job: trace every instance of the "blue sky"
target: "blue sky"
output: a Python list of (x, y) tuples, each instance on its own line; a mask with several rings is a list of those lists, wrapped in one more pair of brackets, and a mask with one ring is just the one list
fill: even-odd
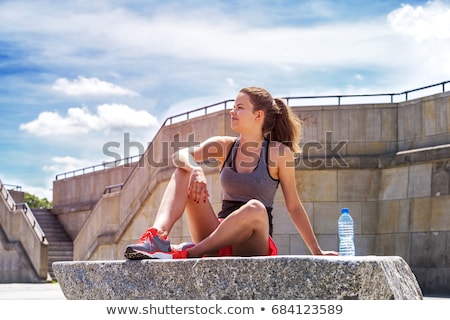
[[(52, 199), (52, 183), (56, 174), (112, 160), (103, 150), (108, 143), (121, 143), (115, 151), (124, 155), (123, 147), (126, 133), (131, 141), (147, 145), (167, 117), (202, 106), (234, 98), (241, 87), (251, 85), (264, 86), (275, 96), (286, 96), (398, 92), (444, 81), (450, 80), (450, 1), (331, 1), (170, 1), (135, 0), (127, 1), (42, 1), (0, 0), (0, 178), (3, 183), (23, 186), (21, 190)], [(130, 156), (139, 151), (127, 150)]]

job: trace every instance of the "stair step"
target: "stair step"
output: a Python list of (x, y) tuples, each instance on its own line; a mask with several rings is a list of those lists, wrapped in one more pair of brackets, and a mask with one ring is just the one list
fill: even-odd
[[(62, 234), (52, 234), (46, 233), (46, 238), (49, 240), (56, 242), (67, 242), (72, 241), (69, 238)], [(43, 227), (43, 229), (45, 233), (45, 229)]]
[(57, 250), (61, 248), (73, 248), (73, 244), (70, 242), (51, 242), (53, 243), (49, 243), (49, 249), (52, 249)]
[[(67, 241), (71, 241), (69, 237), (64, 233), (62, 233), (62, 231), (57, 233), (55, 232), (46, 232), (47, 239), (48, 238), (58, 238), (67, 239)], [(46, 227), (42, 228), (44, 231), (45, 233), (45, 228)]]
[(43, 209), (32, 209), (34, 215), (45, 235), (49, 244), (48, 247), (48, 272), (52, 279), (56, 280), (53, 270), (52, 265), (53, 262), (62, 261), (73, 261), (73, 243), (68, 234), (56, 216), (52, 214), (51, 210)]
[(63, 250), (57, 251), (51, 250), (53, 251), (49, 251), (49, 257), (61, 255), (68, 255), (73, 256), (73, 250)]
[(49, 248), (48, 252), (50, 253), (48, 254), (58, 254), (62, 252), (69, 252), (73, 253), (73, 246), (69, 246), (65, 247), (61, 247), (53, 248)]
[(51, 260), (49, 256), (49, 262), (52, 261), (69, 261), (73, 260), (73, 255), (71, 254), (67, 254), (69, 255), (55, 255), (51, 257)]

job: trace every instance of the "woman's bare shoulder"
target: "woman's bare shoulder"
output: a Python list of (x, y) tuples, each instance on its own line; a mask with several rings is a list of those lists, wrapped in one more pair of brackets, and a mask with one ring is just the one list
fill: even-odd
[(286, 157), (289, 159), (293, 157), (293, 153), (291, 149), (286, 145), (280, 142), (276, 141), (270, 141), (269, 144), (270, 156), (273, 158), (278, 158), (282, 157), (282, 158)]
[(204, 141), (206, 142), (204, 143), (219, 143), (223, 145), (227, 145), (234, 142), (236, 139), (236, 137), (230, 136), (213, 136)]
[(207, 151), (209, 156), (216, 158), (220, 163), (224, 160), (230, 150), (232, 145), (236, 139), (236, 137), (228, 136), (214, 136), (209, 138), (202, 143), (202, 149)]

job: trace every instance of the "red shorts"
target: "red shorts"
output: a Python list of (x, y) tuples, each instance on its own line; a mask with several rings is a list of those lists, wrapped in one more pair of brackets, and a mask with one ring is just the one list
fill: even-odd
[[(271, 236), (269, 234), (268, 237), (268, 247), (269, 247), (268, 251), (267, 256), (274, 256), (278, 254), (278, 250), (276, 245)], [(219, 257), (232, 256), (233, 256), (232, 250), (232, 246), (228, 246), (220, 249), (218, 255)], [(220, 223), (223, 219), (219, 219)]]
[[(274, 256), (278, 254), (278, 250), (276, 245), (272, 238), (273, 237), (268, 236), (269, 248), (267, 256)], [(226, 246), (228, 247), (221, 248), (219, 251), (218, 256), (221, 257), (229, 256), (233, 256), (232, 250), (232, 246)]]

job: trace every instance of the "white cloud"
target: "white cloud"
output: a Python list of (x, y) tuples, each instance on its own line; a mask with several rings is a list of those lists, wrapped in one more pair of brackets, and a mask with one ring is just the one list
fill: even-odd
[(401, 7), (391, 12), (387, 17), (387, 21), (393, 33), (393, 38), (399, 43), (395, 46), (399, 51), (396, 59), (399, 66), (399, 70), (405, 79), (413, 84), (402, 83), (408, 88), (413, 88), (418, 85), (422, 86), (447, 80), (450, 73), (450, 7), (448, 3), (444, 3), (440, 1), (429, 1), (425, 5), (421, 6), (402, 5)]
[(113, 129), (138, 128), (146, 127), (151, 128), (159, 125), (156, 118), (146, 111), (133, 109), (126, 105), (120, 104), (102, 104), (97, 107), (97, 114), (92, 114), (87, 107), (79, 108), (69, 108), (66, 116), (62, 116), (57, 112), (50, 112), (48, 111), (40, 113), (37, 119), (20, 125), (20, 129), (37, 136), (57, 136), (81, 134), (86, 134), (90, 132), (102, 131), (107, 132)]
[(139, 96), (139, 94), (131, 90), (127, 89), (121, 87), (108, 82), (103, 81), (96, 78), (87, 78), (82, 76), (78, 76), (77, 78), (71, 81), (65, 78), (61, 78), (57, 79), (52, 87), (53, 90), (62, 92), (67, 95), (71, 96), (94, 95), (102, 95), (125, 96)]
[[(84, 51), (99, 50), (101, 60), (134, 59), (145, 59), (150, 56), (165, 57), (202, 62), (213, 61), (217, 63), (250, 64), (268, 63), (272, 64), (289, 63), (307, 66), (318, 66), (329, 65), (342, 66), (342, 62), (361, 61), (369, 62), (379, 59), (378, 49), (387, 30), (375, 22), (357, 22), (353, 24), (342, 24), (288, 27), (284, 26), (268, 26), (252, 25), (252, 20), (236, 19), (235, 15), (222, 12), (213, 6), (176, 11), (172, 12), (163, 10), (156, 15), (145, 16), (125, 9), (117, 10), (110, 8), (99, 11), (84, 12), (80, 9), (68, 12), (59, 10), (57, 6), (44, 8), (30, 6), (24, 7), (11, 5), (8, 15), (0, 16), (5, 22), (6, 32), (19, 15), (24, 24), (14, 27), (26, 35), (31, 32), (50, 36), (41, 39), (41, 48), (52, 48), (52, 52), (43, 49), (45, 54), (55, 58), (51, 61), (65, 63), (67, 59), (79, 59)], [(74, 39), (76, 46), (68, 47), (66, 41), (62, 39)], [(28, 38), (23, 40), (29, 42)]]
[(142, 110), (135, 110), (131, 108), (126, 105), (120, 104), (103, 104), (98, 106), (97, 110), (98, 114), (98, 118), (100, 122), (101, 127), (106, 128), (117, 128), (140, 127), (149, 127), (158, 125), (157, 119), (146, 111)]
[(421, 41), (433, 39), (445, 40), (450, 38), (450, 7), (439, 1), (428, 2), (425, 6), (417, 6), (415, 7), (408, 4), (403, 4), (400, 8), (393, 11), (388, 15), (388, 21), (395, 31), (408, 35), (413, 36), (416, 40)]
[[(29, 193), (37, 196), (42, 199), (42, 198), (46, 198), (51, 201), (53, 196), (53, 193), (51, 187), (52, 183), (51, 182), (46, 186), (37, 186), (33, 183), (28, 182), (20, 181), (13, 177), (9, 177), (9, 175), (4, 173), (5, 172), (0, 172), (0, 176), (2, 183), (6, 183), (12, 186), (16, 186), (20, 187), (20, 191)], [(7, 185), (7, 189), (14, 189), (9, 187)]]
[(226, 78), (226, 82), (228, 86), (233, 87), (233, 88), (236, 87), (236, 83), (234, 79), (232, 78)]
[(68, 156), (63, 157), (52, 157), (50, 161), (51, 161), (51, 165), (46, 165), (42, 168), (44, 171), (57, 173), (64, 172), (68, 172), (76, 170), (85, 167), (92, 166), (92, 162), (88, 160), (80, 159), (74, 157)]
[[(239, 15), (226, 13), (214, 5), (187, 9), (177, 5), (158, 6), (154, 12), (144, 14), (124, 8), (114, 8), (111, 4), (92, 8), (89, 12), (76, 7), (71, 10), (63, 10), (57, 6), (35, 7), (30, 4), (26, 7), (10, 5), (9, 10), (0, 19), (4, 19), (5, 32), (9, 31), (10, 25), (15, 25), (15, 31), (19, 30), (27, 36), (30, 31), (47, 36), (40, 38), (44, 58), (60, 63), (74, 62), (84, 66), (95, 61), (95, 66), (118, 61), (132, 61), (136, 69), (153, 64), (158, 65), (160, 57), (186, 66), (199, 63), (198, 68), (211, 63), (215, 66), (230, 66), (249, 69), (272, 65), (284, 65), (296, 73), (317, 69), (364, 67), (407, 68), (423, 59), (421, 55), (414, 55), (404, 60), (405, 52), (414, 52), (416, 47), (402, 38), (404, 34), (413, 32), (416, 37), (426, 37), (447, 38), (449, 27), (448, 6), (439, 2), (430, 2), (423, 6), (405, 5), (390, 14), (388, 21), (382, 17), (357, 21), (352, 23), (335, 20), (331, 23), (294, 26), (259, 24), (251, 19), (239, 19)], [(321, 12), (328, 16), (334, 16), (326, 1), (307, 3), (312, 12)], [(58, 86), (75, 94), (83, 82), (80, 78), (71, 82), (63, 78)], [(184, 71), (180, 69), (170, 74), (149, 74), (159, 79), (176, 78)], [(182, 76), (191, 81), (196, 81), (192, 74)], [(24, 23), (19, 26), (15, 22), (18, 15)], [(265, 17), (260, 14), (269, 10), (260, 10), (259, 20)], [(90, 52), (96, 52), (95, 60), (90, 57)], [(44, 48), (53, 48), (49, 52)]]
[(27, 192), (40, 198), (41, 199), (45, 198), (50, 201), (52, 201), (53, 196), (53, 192), (51, 188), (48, 188), (36, 186), (24, 186), (23, 189), (24, 192)]

